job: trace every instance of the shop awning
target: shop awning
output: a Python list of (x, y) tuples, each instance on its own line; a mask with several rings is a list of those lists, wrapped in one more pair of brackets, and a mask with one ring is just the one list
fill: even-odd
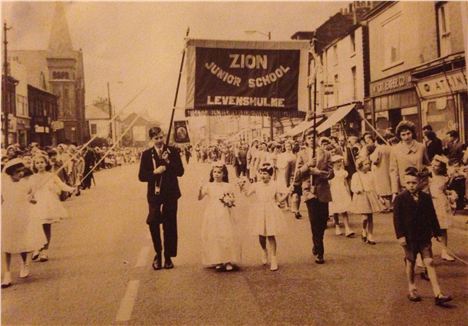
[[(304, 121), (299, 124), (293, 128), (285, 132), (286, 137), (287, 136), (294, 136), (298, 135), (302, 133), (306, 130), (312, 128), (314, 125), (314, 120), (312, 119), (313, 120)], [(322, 116), (316, 118), (316, 125), (318, 126), (319, 124), (325, 120)]]
[(333, 126), (338, 123), (343, 119), (356, 107), (356, 103), (352, 103), (342, 107), (338, 108), (327, 120), (317, 127), (317, 133), (319, 134), (329, 129)]

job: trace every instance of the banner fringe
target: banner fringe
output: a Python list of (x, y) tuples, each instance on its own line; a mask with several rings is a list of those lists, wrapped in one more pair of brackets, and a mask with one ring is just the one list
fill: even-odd
[(241, 109), (191, 109), (185, 109), (185, 117), (210, 116), (240, 116), (238, 115), (251, 116), (287, 117), (296, 118), (305, 118), (307, 112), (300, 111), (280, 110), (248, 109), (243, 110)]

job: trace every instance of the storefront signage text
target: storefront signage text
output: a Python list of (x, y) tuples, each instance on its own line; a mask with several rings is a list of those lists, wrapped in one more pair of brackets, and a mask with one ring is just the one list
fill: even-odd
[(411, 88), (413, 86), (411, 82), (411, 74), (408, 72), (406, 72), (401, 74), (397, 75), (378, 81), (371, 83), (370, 88), (371, 97), (373, 97), (391, 93)]
[(449, 72), (445, 74), (439, 74), (429, 79), (423, 80), (418, 83), (418, 88), (421, 95), (423, 97), (439, 96), (462, 91), (467, 91), (467, 81), (462, 71), (458, 70), (459, 71)]

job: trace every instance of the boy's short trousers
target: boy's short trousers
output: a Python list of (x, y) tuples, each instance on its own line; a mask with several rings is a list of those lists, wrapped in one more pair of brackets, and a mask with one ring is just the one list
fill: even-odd
[(405, 257), (408, 261), (415, 262), (417, 254), (420, 253), (422, 259), (427, 258), (433, 258), (432, 247), (431, 241), (427, 243), (409, 243), (405, 246), (404, 247)]

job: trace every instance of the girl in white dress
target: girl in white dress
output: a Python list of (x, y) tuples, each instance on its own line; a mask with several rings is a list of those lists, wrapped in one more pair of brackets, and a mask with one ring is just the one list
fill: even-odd
[[(264, 163), (260, 168), (258, 173), (260, 181), (251, 185), (248, 189), (242, 188), (246, 196), (250, 196), (256, 193), (256, 198), (250, 204), (250, 216), (253, 223), (252, 230), (254, 234), (259, 236), (259, 241), (263, 252), (262, 261), (263, 265), (267, 264), (269, 251), (271, 261), (270, 269), (274, 271), (278, 270), (278, 265), (276, 253), (277, 244), (276, 237), (280, 232), (284, 224), (282, 212), (278, 206), (279, 203), (285, 200), (288, 194), (281, 195), (277, 188), (276, 183), (270, 182), (273, 174), (273, 169), (272, 165), (268, 163)], [(267, 251), (267, 239), (269, 246), (269, 250)]]
[(377, 196), (375, 189), (373, 176), (371, 172), (371, 162), (367, 159), (356, 159), (357, 172), (353, 174), (351, 182), (351, 190), (353, 194), (352, 202), (350, 211), (354, 213), (362, 215), (362, 219), (363, 227), (361, 235), (363, 242), (373, 245), (376, 244), (373, 238), (373, 213), (380, 212), (385, 208)]
[(46, 241), (42, 230), (41, 221), (31, 217), (30, 210), (33, 201), (30, 195), (32, 191), (30, 180), (23, 178), (24, 174), (24, 166), (21, 159), (17, 158), (10, 161), (6, 164), (2, 178), (2, 233), (2, 249), (4, 261), (4, 276), (2, 282), (2, 289), (11, 286), (12, 282), (10, 269), (11, 263), (11, 255), (19, 253), (22, 259), (21, 262), (20, 277), (23, 278), (30, 276), (29, 268), (32, 252), (42, 247)]
[(441, 258), (447, 261), (454, 261), (455, 259), (449, 254), (445, 248), (448, 242), (448, 235), (447, 230), (451, 224), (452, 217), (453, 215), (449, 200), (447, 196), (447, 186), (449, 179), (447, 175), (447, 170), (448, 160), (445, 156), (435, 155), (432, 162), (432, 176), (429, 180), (429, 188), (442, 234), (441, 236), (444, 247), (441, 253)]
[(60, 191), (73, 192), (77, 189), (69, 186), (67, 184), (63, 183), (57, 175), (48, 171), (50, 168), (50, 163), (47, 157), (43, 155), (38, 155), (33, 158), (33, 170), (36, 173), (29, 178), (32, 184), (34, 197), (37, 201), (37, 204), (32, 207), (32, 217), (39, 219), (42, 221), (44, 231), (47, 241), (45, 245), (40, 251), (33, 254), (33, 260), (38, 259), (43, 262), (48, 260), (48, 250), (51, 238), (51, 224), (59, 222), (62, 219), (68, 217), (68, 213), (59, 198)]
[(339, 222), (341, 216), (343, 220), (345, 228), (345, 233), (346, 237), (352, 237), (355, 233), (350, 229), (348, 213), (351, 205), (351, 196), (349, 192), (347, 180), (348, 172), (344, 168), (344, 163), (343, 165), (344, 158), (340, 155), (334, 155), (331, 160), (333, 165), (334, 174), (334, 178), (330, 180), (330, 189), (332, 197), (332, 200), (329, 204), (329, 212), (334, 218), (336, 232), (336, 235), (341, 235), (342, 233)]
[(206, 266), (215, 266), (217, 271), (232, 271), (240, 261), (240, 247), (236, 230), (235, 220), (232, 213), (232, 207), (235, 205), (233, 188), (228, 182), (228, 172), (225, 165), (221, 163), (214, 164), (210, 173), (210, 182), (206, 185), (202, 185), (199, 189), (198, 200), (208, 197), (202, 224), (201, 236), (202, 244), (202, 264)]

